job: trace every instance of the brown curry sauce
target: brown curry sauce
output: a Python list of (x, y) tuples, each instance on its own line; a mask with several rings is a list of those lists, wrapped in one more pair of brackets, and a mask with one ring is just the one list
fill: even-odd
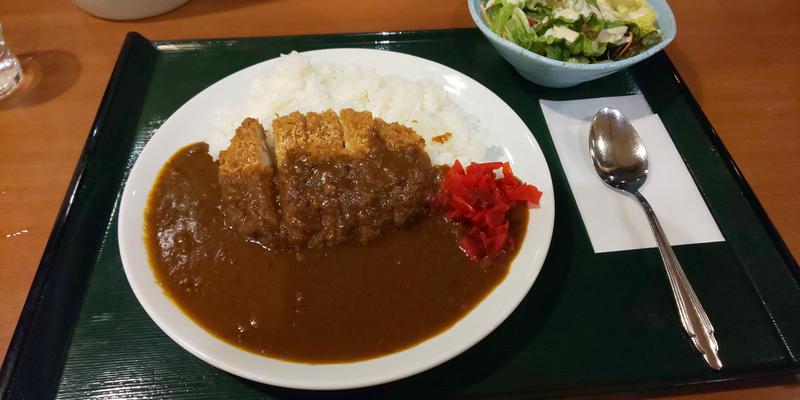
[[(366, 244), (353, 241), (329, 248), (290, 250), (267, 250), (225, 226), (220, 204), (218, 164), (210, 157), (206, 143), (196, 143), (179, 150), (164, 166), (150, 194), (145, 215), (145, 240), (154, 274), (167, 295), (193, 320), (218, 338), (251, 352), (289, 361), (313, 363), (351, 362), (385, 355), (408, 348), (445, 330), (462, 318), (504, 279), (516, 251), (504, 252), (491, 261), (476, 263), (469, 261), (457, 245), (458, 227), (433, 211), (404, 228), (394, 229)], [(510, 213), (510, 233), (515, 243), (522, 243), (528, 218), (527, 207), (515, 207)]]

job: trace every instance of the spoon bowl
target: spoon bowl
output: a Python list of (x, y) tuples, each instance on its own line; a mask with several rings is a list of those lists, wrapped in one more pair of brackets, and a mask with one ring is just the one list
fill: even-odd
[(628, 119), (618, 110), (606, 107), (600, 110), (594, 117), (591, 123), (589, 141), (590, 141), (589, 150), (595, 169), (603, 181), (613, 188), (632, 193), (638, 191), (646, 181), (649, 172), (647, 151), (640, 137)]

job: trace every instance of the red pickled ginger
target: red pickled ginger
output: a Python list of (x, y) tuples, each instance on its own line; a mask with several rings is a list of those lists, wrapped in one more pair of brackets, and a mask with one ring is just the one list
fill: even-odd
[[(432, 205), (447, 212), (448, 219), (463, 225), (464, 229), (459, 239), (459, 246), (471, 261), (494, 257), (504, 249), (515, 245), (509, 234), (508, 211), (519, 202), (526, 202), (537, 207), (542, 194), (535, 186), (522, 182), (514, 176), (510, 166), (507, 162), (472, 163), (465, 169), (457, 159), (443, 178), (440, 191), (432, 199)], [(497, 178), (495, 172), (500, 169), (503, 177)]]

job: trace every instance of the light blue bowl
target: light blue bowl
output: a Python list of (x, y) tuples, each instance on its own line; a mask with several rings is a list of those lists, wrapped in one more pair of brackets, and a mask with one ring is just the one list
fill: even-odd
[(530, 51), (503, 38), (492, 31), (485, 23), (480, 6), (481, 0), (467, 0), (472, 19), (484, 35), (501, 55), (505, 59), (524, 77), (528, 80), (543, 86), (559, 88), (575, 86), (580, 83), (600, 78), (618, 71), (646, 59), (664, 48), (674, 39), (676, 32), (676, 24), (674, 16), (666, 0), (648, 0), (655, 12), (658, 26), (662, 31), (662, 41), (643, 52), (633, 57), (618, 61), (594, 64), (587, 64), (569, 63), (548, 58)]

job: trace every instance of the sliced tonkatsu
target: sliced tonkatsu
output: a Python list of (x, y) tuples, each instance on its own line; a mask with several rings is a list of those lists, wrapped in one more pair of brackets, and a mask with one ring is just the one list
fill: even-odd
[(275, 172), (271, 151), (267, 145), (263, 128), (259, 122), (251, 117), (242, 122), (228, 148), (219, 153), (219, 177), (222, 199), (222, 209), (226, 225), (236, 230), (242, 235), (270, 248), (278, 246), (280, 241), (280, 220), (273, 180)]
[[(272, 247), (278, 242), (287, 247), (307, 246), (313, 248), (332, 246), (351, 240), (366, 242), (376, 238), (389, 227), (402, 227), (425, 210), (430, 196), (436, 189), (437, 176), (424, 147), (424, 140), (411, 129), (395, 123), (391, 124), (372, 117), (371, 113), (344, 109), (339, 113), (329, 110), (319, 113), (294, 113), (273, 119), (274, 152), (268, 147), (261, 128), (255, 120), (246, 119), (228, 148), (220, 154), (220, 181), (223, 186), (226, 222), (244, 235), (262, 242), (266, 239)], [(267, 211), (246, 209), (266, 205)], [(246, 177), (233, 177), (244, 172)]]

